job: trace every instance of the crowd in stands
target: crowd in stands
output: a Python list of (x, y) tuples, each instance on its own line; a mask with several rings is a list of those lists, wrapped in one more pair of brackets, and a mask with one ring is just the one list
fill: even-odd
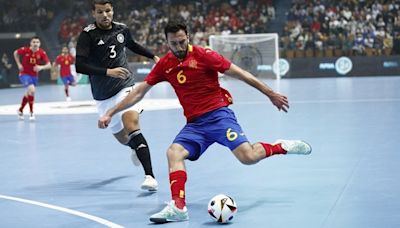
[(287, 14), (287, 21), (284, 32), (281, 36), (281, 48), (286, 51), (283, 53), (287, 58), (310, 56), (318, 56), (365, 55), (369, 56), (376, 55), (381, 55), (400, 54), (400, 0), (293, 0), (291, 7)]
[[(292, 0), (291, 6), (287, 11), (285, 27), (280, 34), (281, 55), (288, 58), (309, 56), (374, 55), (400, 55), (400, 0)], [(209, 35), (217, 34), (264, 33), (268, 30), (268, 24), (271, 20), (275, 20), (275, 5), (278, 0), (197, 0), (193, 1), (173, 0), (133, 1), (127, 0), (114, 1), (115, 14), (113, 19), (128, 25), (135, 40), (160, 55), (166, 53), (167, 49), (163, 32), (163, 28), (168, 18), (181, 17), (189, 24), (192, 43), (207, 47)], [(0, 28), (2, 32), (12, 32), (35, 31), (38, 25), (44, 30), (56, 15), (63, 10), (70, 9), (60, 25), (58, 37), (61, 44), (68, 44), (72, 49), (75, 45), (77, 37), (84, 26), (93, 21), (90, 2), (86, 0), (65, 1), (49, 0), (21, 0), (17, 1), (4, 1), (0, 10)]]
[[(207, 46), (209, 34), (260, 33), (266, 33), (268, 21), (273, 20), (275, 16), (275, 12), (272, 0), (233, 0), (225, 1), (209, 0), (187, 1), (168, 0), (146, 1), (137, 1), (121, 0), (114, 3), (114, 19), (128, 25), (135, 40), (155, 52), (161, 55), (167, 52), (167, 48), (163, 31), (164, 26), (170, 17), (182, 17), (190, 26), (190, 32), (193, 43), (202, 46)], [(65, 43), (69, 42), (71, 47), (76, 42), (76, 38), (84, 25), (93, 21), (92, 17), (88, 13), (89, 6), (85, 6), (85, 1), (75, 1), (73, 13), (64, 19), (61, 24), (59, 36), (60, 42)]]
[(18, 32), (35, 31), (38, 26), (43, 29), (47, 28), (51, 21), (59, 11), (61, 11), (68, 2), (64, 1), (50, 0), (20, 0), (16, 1), (2, 1), (0, 9), (0, 32)]

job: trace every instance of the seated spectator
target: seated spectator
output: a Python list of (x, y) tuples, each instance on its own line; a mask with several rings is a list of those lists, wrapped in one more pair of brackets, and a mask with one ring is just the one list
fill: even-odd
[(357, 33), (355, 38), (352, 49), (353, 49), (354, 53), (357, 55), (363, 55), (365, 51), (365, 43), (364, 38), (361, 33)]

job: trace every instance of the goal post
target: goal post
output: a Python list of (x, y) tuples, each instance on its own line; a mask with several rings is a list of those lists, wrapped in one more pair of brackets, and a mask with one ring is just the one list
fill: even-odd
[(211, 49), (223, 55), (223, 56), (242, 68), (250, 72), (254, 75), (258, 77), (280, 79), (279, 66), (279, 38), (277, 33), (262, 33), (260, 34), (244, 34), (222, 35), (211, 35), (209, 38), (209, 44)]

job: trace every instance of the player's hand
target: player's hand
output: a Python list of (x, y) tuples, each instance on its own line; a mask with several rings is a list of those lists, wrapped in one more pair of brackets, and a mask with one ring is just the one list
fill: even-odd
[(19, 71), (23, 71), (24, 68), (23, 68), (22, 64), (18, 64), (18, 67)]
[(117, 68), (107, 69), (107, 70), (106, 74), (111, 77), (124, 79), (128, 78), (128, 77), (130, 73), (128, 69), (121, 67), (115, 67)]
[(157, 62), (161, 59), (157, 56), (154, 56), (153, 61), (154, 59), (155, 63), (159, 63)]
[(274, 92), (274, 94), (273, 95), (269, 97), (274, 106), (276, 106), (280, 112), (282, 109), (282, 111), (287, 112), (289, 108), (289, 104), (288, 99), (287, 97), (278, 93)]
[(98, 123), (98, 127), (102, 129), (103, 129), (107, 128), (109, 123), (110, 123), (111, 119), (111, 116), (110, 116), (106, 114), (106, 115), (103, 116), (99, 118)]
[(39, 65), (35, 65), (33, 69), (35, 72), (38, 72), (42, 70), (43, 68)]

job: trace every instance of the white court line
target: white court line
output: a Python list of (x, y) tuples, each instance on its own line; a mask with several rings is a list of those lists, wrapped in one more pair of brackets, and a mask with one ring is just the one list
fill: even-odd
[[(289, 101), (290, 104), (294, 104), (321, 103), (361, 103), (380, 102), (399, 102), (400, 100), (400, 98), (385, 98), (381, 99), (377, 98), (378, 99), (336, 99), (316, 100), (303, 100), (293, 101)], [(253, 101), (249, 102), (236, 102), (236, 104), (259, 104), (266, 103), (266, 101)]]
[(91, 215), (81, 212), (66, 208), (60, 207), (61, 206), (52, 205), (35, 201), (19, 198), (4, 195), (0, 195), (0, 199), (1, 198), (9, 200), (16, 201), (20, 202), (34, 205), (44, 207), (51, 209), (56, 210), (70, 214), (74, 215), (91, 220), (111, 228), (123, 228), (123, 226), (116, 224), (104, 219)]
[[(44, 115), (72, 114), (88, 114), (97, 113), (96, 104), (94, 100), (80, 100), (82, 101), (60, 102), (39, 102), (35, 103), (35, 114)], [(178, 99), (174, 98), (175, 99), (144, 99), (140, 102), (140, 106), (147, 111), (156, 110), (177, 109), (181, 108)], [(0, 115), (17, 115), (17, 110), (20, 106), (20, 104), (13, 104), (9, 105), (0, 105)]]

